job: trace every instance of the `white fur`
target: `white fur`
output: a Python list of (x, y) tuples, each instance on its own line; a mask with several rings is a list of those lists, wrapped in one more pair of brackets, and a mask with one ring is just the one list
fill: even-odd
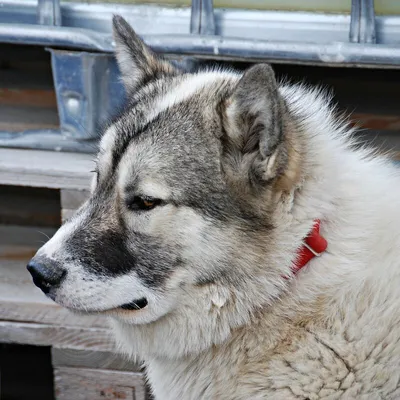
[(121, 73), (121, 78), (125, 86), (126, 87), (131, 90), (134, 90), (137, 84), (143, 76), (143, 72), (141, 70), (137, 65), (133, 65), (134, 61), (133, 62), (131, 51), (125, 46), (116, 46), (116, 50), (118, 58), (118, 62)]
[[(282, 201), (275, 214), (276, 235), (273, 254), (265, 254), (267, 279), (261, 275), (253, 279), (244, 276), (241, 289), (235, 292), (213, 285), (205, 286), (191, 296), (183, 297), (182, 303), (166, 317), (148, 325), (134, 326), (115, 319), (112, 323), (122, 349), (131, 355), (145, 360), (149, 380), (157, 399), (288, 399), (400, 399), (400, 302), (398, 294), (400, 283), (400, 172), (386, 159), (373, 157), (367, 149), (355, 150), (349, 147), (349, 129), (343, 124), (336, 123), (325, 98), (318, 93), (301, 87), (282, 86), (280, 90), (291, 110), (301, 121), (307, 144), (301, 183), (288, 194), (282, 194)], [(317, 218), (322, 220), (321, 233), (328, 241), (328, 252), (314, 259), (293, 279), (283, 279), (303, 239)], [(256, 300), (265, 305), (255, 316), (245, 305)], [(267, 291), (275, 286), (279, 301)], [(216, 244), (210, 244), (214, 255), (220, 250)], [(256, 258), (249, 247), (248, 262)], [(204, 227), (197, 223), (198, 228), (204, 233)], [(160, 109), (175, 100), (171, 98)]]
[(223, 73), (219, 71), (212, 71), (208, 72), (200, 72), (194, 75), (185, 75), (177, 80), (176, 86), (170, 89), (167, 94), (162, 95), (158, 98), (155, 99), (152, 111), (147, 114), (147, 121), (143, 124), (153, 121), (159, 114), (168, 109), (189, 99), (206, 88), (215, 85), (219, 82), (225, 81), (231, 78), (237, 79), (238, 75), (234, 73), (227, 72)]
[[(132, 143), (128, 148), (121, 160), (119, 167), (118, 182), (118, 188), (126, 188), (129, 183), (130, 182), (135, 169), (134, 167), (139, 164), (139, 165), (152, 164), (153, 160), (147, 155), (144, 157), (141, 156), (142, 150), (141, 144)], [(169, 199), (170, 193), (169, 188), (156, 176), (145, 176), (146, 177), (139, 182), (140, 186), (134, 188), (137, 195), (152, 197), (165, 200)], [(133, 166), (132, 164), (132, 159), (137, 160)], [(124, 192), (120, 194), (124, 197)], [(133, 154), (135, 158), (132, 158)]]
[(58, 230), (55, 235), (52, 236), (50, 240), (45, 243), (39, 250), (37, 254), (39, 256), (43, 256), (53, 260), (56, 260), (60, 251), (63, 247), (65, 238), (73, 234), (79, 227), (81, 223), (82, 219), (80, 218), (72, 218), (69, 223), (61, 226)]
[[(115, 126), (111, 125), (112, 126), (108, 127), (101, 139), (99, 146), (99, 159), (97, 163), (98, 168), (100, 173), (110, 168), (112, 163), (112, 152), (111, 150), (115, 142), (117, 132)], [(92, 183), (92, 191), (94, 188), (96, 184)]]

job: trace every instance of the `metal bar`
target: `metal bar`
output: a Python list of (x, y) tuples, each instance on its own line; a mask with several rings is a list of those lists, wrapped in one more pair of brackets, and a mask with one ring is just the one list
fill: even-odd
[(192, 0), (191, 9), (191, 15), (190, 32), (193, 34), (214, 35), (216, 31), (215, 28), (214, 13), (213, 0)]
[(60, 0), (38, 0), (37, 15), (38, 23), (42, 25), (59, 26), (61, 25), (61, 19)]
[(376, 28), (375, 17), (374, 0), (352, 0), (350, 25), (349, 38), (350, 42), (355, 43), (376, 43)]
[(351, 17), (350, 24), (349, 39), (351, 43), (359, 43), (360, 31), (361, 7), (361, 0), (352, 0), (351, 7)]
[[(200, 56), (207, 58), (235, 60), (291, 62), (293, 63), (338, 66), (346, 66), (400, 68), (400, 46), (395, 44), (374, 44), (368, 43), (363, 46), (353, 43), (325, 43), (293, 42), (257, 40), (215, 36), (189, 35), (143, 35), (144, 40), (157, 51), (168, 54)], [(0, 24), (0, 41), (11, 43), (21, 43), (75, 49), (82, 49), (110, 53), (114, 51), (111, 36), (79, 28), (49, 27), (18, 25)]]
[[(307, 42), (324, 44), (331, 42), (349, 42), (349, 33), (350, 15), (342, 14), (329, 14), (306, 12), (268, 11), (241, 9), (225, 9), (217, 8), (214, 10), (216, 33), (221, 36), (248, 39), (296, 42)], [(112, 26), (110, 22), (113, 14), (117, 13), (124, 16), (139, 34), (190, 34), (190, 7), (166, 7), (154, 5), (117, 5), (94, 3), (61, 1), (63, 27), (89, 29), (95, 32), (110, 35)], [(0, 13), (0, 23), (15, 24), (36, 24), (37, 0), (1, 0)], [(380, 44), (400, 44), (400, 15), (376, 15), (376, 36)]]
[(108, 52), (112, 52), (112, 39), (110, 35), (106, 35), (89, 29), (62, 27), (48, 26), (44, 27), (39, 25), (23, 24), (0, 24), (0, 42), (6, 43), (36, 45), (76, 49)]
[(153, 35), (144, 37), (145, 41), (157, 51), (174, 54), (181, 54), (201, 56), (207, 58), (248, 61), (271, 61), (305, 64), (337, 66), (379, 67), (392, 68), (396, 69), (400, 68), (400, 45), (367, 44), (363, 46), (351, 43), (328, 43), (323, 45), (312, 43), (302, 43), (256, 40), (246, 40), (234, 38), (225, 38), (209, 36), (207, 37), (195, 35)]
[(376, 43), (376, 36), (375, 17), (374, 0), (363, 0), (363, 6), (361, 9), (361, 14), (360, 37), (360, 43)]
[(201, 19), (201, 0), (192, 0), (191, 5), (191, 12), (190, 29), (190, 33), (194, 34), (198, 34), (200, 33)]

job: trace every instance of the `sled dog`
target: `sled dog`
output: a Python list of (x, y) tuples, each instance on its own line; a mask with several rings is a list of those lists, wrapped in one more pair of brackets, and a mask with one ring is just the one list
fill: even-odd
[(113, 18), (117, 59), (128, 98), (124, 109), (105, 129), (101, 140), (90, 198), (37, 253), (28, 266), (36, 285), (55, 302), (75, 312), (101, 315), (110, 322), (120, 349), (145, 364), (148, 381), (156, 400), (359, 399), (400, 399), (400, 173), (387, 157), (381, 156), (355, 142), (352, 128), (335, 111), (329, 98), (322, 91), (305, 86), (278, 82), (270, 65), (257, 64), (240, 73), (223, 68), (204, 68), (188, 71), (153, 52), (121, 17)]

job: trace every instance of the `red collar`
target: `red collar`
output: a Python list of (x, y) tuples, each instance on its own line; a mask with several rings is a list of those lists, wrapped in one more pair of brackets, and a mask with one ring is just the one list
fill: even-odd
[(298, 250), (297, 258), (292, 267), (293, 274), (295, 274), (302, 268), (312, 259), (319, 256), (326, 250), (328, 245), (327, 240), (320, 235), (320, 220), (315, 220), (314, 225), (308, 236), (304, 239), (303, 244)]

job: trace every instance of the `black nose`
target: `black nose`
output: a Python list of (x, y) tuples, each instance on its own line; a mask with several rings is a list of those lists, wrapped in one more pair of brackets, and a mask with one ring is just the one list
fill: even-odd
[(46, 295), (53, 288), (59, 286), (66, 275), (66, 271), (56, 262), (52, 260), (48, 259), (42, 259), (36, 260), (32, 259), (27, 266), (28, 271), (31, 273), (33, 280), (34, 284), (42, 290)]

